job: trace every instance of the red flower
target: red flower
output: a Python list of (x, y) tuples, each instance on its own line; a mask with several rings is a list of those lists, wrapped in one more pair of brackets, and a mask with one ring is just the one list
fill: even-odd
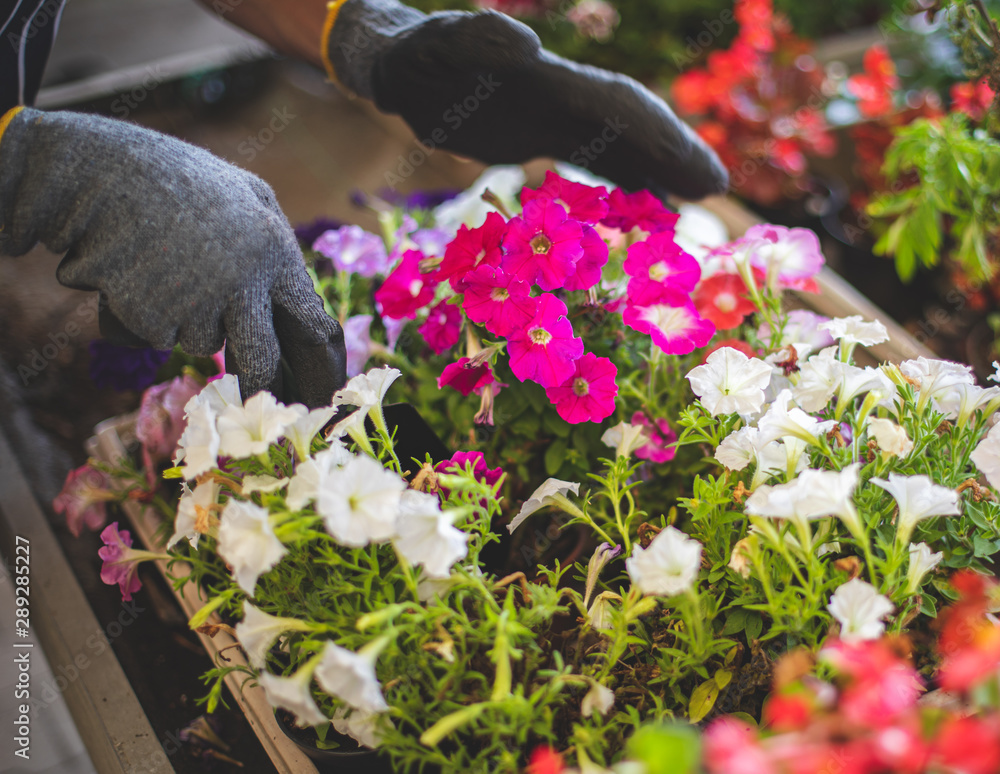
[(527, 769), (527, 774), (561, 774), (565, 769), (564, 763), (561, 754), (549, 747), (545, 746), (540, 746), (535, 748), (530, 757)]
[(720, 273), (703, 280), (694, 291), (692, 299), (700, 315), (714, 323), (717, 329), (726, 330), (734, 328), (741, 324), (746, 316), (756, 311), (755, 305), (747, 296), (746, 286), (738, 274)]
[(768, 52), (773, 50), (775, 45), (773, 30), (773, 13), (771, 0), (737, 0), (734, 7), (734, 15), (740, 27), (739, 37), (752, 48), (758, 51)]
[(540, 199), (526, 203), (522, 216), (513, 218), (508, 225), (508, 230), (503, 239), (504, 256), (502, 262), (503, 270), (530, 284), (537, 283), (542, 290), (561, 288), (584, 252), (581, 245), (582, 229), (580, 222), (567, 219), (566, 211), (552, 200)]
[(785, 732), (805, 729), (813, 717), (815, 703), (813, 696), (797, 685), (798, 690), (789, 690), (772, 694), (765, 704), (763, 710), (762, 722), (772, 730), (778, 732)]
[(985, 78), (977, 82), (954, 84), (950, 90), (953, 111), (964, 112), (977, 122), (983, 119), (995, 99), (995, 94)]
[(736, 349), (750, 358), (754, 358), (758, 357), (758, 353), (754, 350), (750, 344), (743, 340), (730, 338), (731, 339), (723, 339), (718, 341), (705, 351), (700, 364), (704, 364), (712, 353), (721, 348), (728, 347)]
[(679, 215), (668, 210), (661, 201), (645, 189), (634, 193), (626, 193), (620, 189), (614, 189), (608, 197), (609, 209), (607, 216), (601, 221), (603, 225), (629, 232), (636, 227), (651, 234), (663, 232), (673, 233)]
[(686, 114), (698, 115), (708, 113), (716, 103), (718, 96), (714, 88), (717, 80), (705, 70), (692, 70), (678, 76), (671, 85), (671, 95), (679, 111)]
[(858, 107), (862, 115), (867, 118), (874, 118), (886, 115), (893, 110), (892, 93), (900, 86), (895, 66), (891, 59), (885, 46), (877, 43), (867, 50), (863, 59), (864, 73), (852, 76), (848, 79), (847, 86), (848, 91), (858, 98)]
[(945, 721), (933, 742), (933, 757), (931, 770), (941, 770), (966, 774), (996, 774), (1000, 769), (1000, 716), (995, 714), (987, 718), (969, 717), (952, 717)]
[(465, 276), (465, 291), (463, 307), (470, 320), (485, 325), (490, 332), (500, 336), (506, 336), (525, 327), (537, 313), (538, 299), (529, 295), (529, 284), (497, 267), (482, 266)]
[(586, 353), (575, 362), (575, 373), (565, 380), (560, 386), (547, 388), (546, 394), (550, 402), (554, 404), (560, 417), (569, 423), (598, 422), (611, 415), (615, 408), (614, 400), (618, 393), (616, 381), (617, 369), (607, 357), (598, 357), (592, 353)]
[(375, 299), (381, 306), (383, 316), (399, 319), (407, 318), (414, 319), (418, 310), (430, 302), (434, 297), (437, 278), (434, 274), (423, 274), (418, 267), (424, 256), (419, 250), (409, 250), (404, 253), (401, 261), (374, 294)]
[(544, 183), (537, 189), (523, 188), (521, 194), (522, 205), (526, 205), (529, 201), (542, 200), (552, 201), (566, 209), (570, 218), (585, 223), (593, 225), (601, 221), (608, 212), (608, 191), (603, 187), (593, 187), (567, 180), (551, 171), (547, 171)]
[(961, 595), (959, 601), (940, 613), (941, 631), (938, 646), (942, 659), (938, 682), (945, 690), (961, 692), (969, 691), (985, 678), (995, 677), (1000, 669), (1000, 627), (985, 616), (991, 604), (990, 591), (997, 585), (983, 576), (971, 571), (960, 571), (953, 576), (952, 584)]
[(775, 764), (761, 745), (755, 730), (742, 721), (727, 717), (722, 717), (711, 722), (703, 734), (704, 756), (704, 763), (710, 774), (772, 774), (777, 770)]
[(442, 279), (447, 279), (455, 290), (461, 293), (464, 289), (464, 276), (481, 265), (499, 266), (502, 256), (501, 242), (507, 229), (507, 222), (497, 212), (490, 212), (482, 226), (471, 230), (463, 224), (454, 239), (447, 245), (438, 273)]
[(456, 344), (460, 337), (462, 322), (461, 312), (456, 304), (450, 303), (447, 299), (438, 303), (430, 310), (428, 318), (418, 329), (430, 348), (437, 354), (441, 354)]

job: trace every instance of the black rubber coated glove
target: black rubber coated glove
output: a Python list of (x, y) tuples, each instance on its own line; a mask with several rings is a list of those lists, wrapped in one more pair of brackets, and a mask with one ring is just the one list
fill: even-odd
[(715, 153), (658, 97), (631, 78), (592, 67), (575, 64), (542, 49), (538, 37), (527, 26), (497, 12), (439, 12), (427, 15), (392, 0), (348, 0), (332, 4), (325, 50), (332, 77), (347, 89), (373, 101), (381, 111), (402, 115), (421, 141), (490, 163), (518, 163), (543, 155), (581, 165), (629, 190), (648, 188), (660, 194), (671, 192), (691, 200), (726, 190), (729, 177)]
[(41, 242), (54, 253), (66, 253), (57, 270), (57, 279), (67, 287), (101, 291), (107, 302), (101, 313), (101, 332), (116, 342), (170, 349), (177, 344), (193, 355), (209, 356), (226, 343), (227, 360), (234, 364), (245, 398), (265, 388), (283, 396), (280, 359), (283, 355), (296, 379), (299, 398), (312, 407), (326, 405), (345, 380), (345, 346), (341, 326), (327, 315), (309, 277), (295, 236), (270, 187), (257, 177), (185, 142), (121, 121), (67, 112), (45, 113), (26, 108), (15, 114), (0, 138), (0, 252), (17, 257)]

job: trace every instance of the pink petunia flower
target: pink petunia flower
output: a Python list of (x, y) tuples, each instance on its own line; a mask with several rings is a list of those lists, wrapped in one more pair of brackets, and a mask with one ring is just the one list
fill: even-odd
[(369, 277), (386, 273), (390, 267), (383, 240), (355, 225), (348, 225), (335, 230), (326, 231), (313, 243), (313, 249), (332, 261), (337, 270)]
[(609, 250), (607, 245), (594, 228), (584, 225), (581, 243), (583, 253), (563, 286), (567, 290), (586, 290), (594, 286), (601, 280), (603, 267), (608, 262)]
[(672, 233), (658, 233), (650, 236), (646, 241), (633, 244), (628, 250), (628, 255), (622, 267), (630, 277), (627, 290), (630, 301), (634, 304), (643, 305), (666, 299), (676, 305), (686, 303), (689, 295), (700, 279), (701, 269), (696, 259), (685, 252), (674, 240)]
[(649, 443), (635, 450), (635, 455), (639, 458), (648, 460), (654, 463), (662, 463), (672, 460), (676, 454), (676, 449), (673, 445), (678, 436), (665, 419), (659, 418), (655, 420), (655, 424), (642, 412), (635, 412), (629, 422), (633, 425), (644, 426), (649, 437)]
[(608, 198), (609, 210), (607, 216), (601, 221), (603, 225), (618, 229), (626, 233), (637, 227), (650, 234), (665, 232), (673, 233), (679, 215), (668, 210), (663, 203), (648, 191), (644, 190), (633, 193), (626, 193), (619, 189), (613, 189)]
[(489, 362), (485, 362), (478, 365), (472, 365), (469, 357), (462, 357), (456, 362), (446, 366), (437, 381), (439, 389), (448, 386), (458, 390), (463, 396), (467, 396), (474, 391), (478, 391), (496, 380)]
[(55, 513), (65, 514), (68, 528), (74, 536), (79, 536), (84, 525), (93, 530), (100, 528), (107, 519), (106, 503), (117, 498), (111, 490), (111, 480), (108, 474), (85, 464), (69, 473), (61, 491), (52, 503)]
[(158, 559), (169, 559), (167, 555), (132, 548), (132, 538), (127, 530), (118, 531), (118, 522), (113, 522), (104, 529), (100, 536), (105, 546), (98, 550), (98, 555), (103, 561), (101, 572), (101, 580), (108, 585), (119, 585), (123, 601), (131, 601), (133, 593), (139, 590), (142, 584), (137, 574), (138, 563)]
[(482, 226), (472, 229), (462, 224), (457, 234), (445, 250), (443, 259), (438, 269), (441, 278), (448, 280), (454, 290), (464, 292), (464, 279), (467, 274), (482, 265), (497, 267), (501, 263), (502, 255), (501, 243), (507, 230), (507, 222), (497, 212), (490, 212)]
[(648, 334), (656, 345), (667, 354), (687, 354), (707, 343), (715, 333), (715, 327), (711, 322), (700, 317), (693, 304), (689, 303), (681, 306), (674, 306), (662, 301), (644, 306), (628, 304), (623, 313), (623, 320), (625, 324), (637, 331)]
[(813, 231), (803, 228), (788, 228), (771, 224), (760, 224), (751, 227), (737, 243), (749, 246), (749, 259), (752, 266), (764, 272), (767, 281), (772, 288), (789, 288), (816, 293), (817, 287), (814, 278), (825, 262), (818, 239)]
[(608, 213), (608, 190), (603, 187), (594, 187), (564, 179), (553, 171), (547, 171), (544, 183), (536, 189), (524, 188), (521, 192), (522, 206), (534, 200), (547, 200), (555, 202), (567, 210), (570, 218), (591, 225), (599, 223)]
[(580, 222), (567, 219), (566, 211), (553, 201), (543, 199), (526, 203), (522, 216), (513, 218), (508, 225), (508, 230), (503, 240), (504, 255), (501, 265), (505, 272), (515, 276), (531, 285), (537, 283), (542, 290), (561, 288), (583, 254), (581, 242), (583, 233)]
[(744, 722), (735, 718), (725, 716), (714, 719), (706, 729), (703, 737), (704, 753), (704, 763), (709, 774), (731, 774), (735, 772), (742, 774), (772, 774), (776, 769), (774, 762), (762, 746), (755, 729)]
[(575, 362), (575, 373), (559, 386), (546, 389), (547, 398), (556, 406), (559, 416), (569, 423), (599, 422), (612, 414), (615, 408), (615, 398), (619, 392), (615, 381), (617, 370), (613, 363), (606, 357), (598, 357), (592, 353), (586, 353)]
[(462, 323), (462, 315), (459, 307), (446, 299), (440, 302), (430, 309), (428, 318), (418, 329), (430, 348), (437, 354), (441, 354), (456, 344), (460, 338)]
[(530, 379), (548, 388), (560, 385), (575, 372), (574, 362), (583, 355), (583, 339), (574, 337), (572, 325), (568, 318), (566, 305), (552, 294), (544, 294), (538, 297), (538, 310), (535, 317), (525, 328), (511, 333), (508, 337), (508, 348), (511, 371), (522, 381)]
[(143, 447), (144, 466), (152, 473), (156, 462), (172, 457), (186, 425), (184, 414), (184, 407), (190, 399), (201, 391), (202, 387), (192, 376), (186, 374), (170, 381), (161, 383), (148, 388), (143, 395), (136, 423), (136, 435)]
[(471, 321), (485, 325), (490, 332), (500, 336), (506, 336), (517, 330), (522, 329), (532, 320), (537, 312), (538, 302), (535, 297), (531, 297), (529, 285), (499, 268), (482, 266), (466, 275), (463, 308)]
[(398, 319), (408, 318), (414, 319), (418, 310), (427, 304), (433, 299), (437, 282), (435, 275), (422, 273), (418, 266), (424, 258), (423, 254), (416, 250), (407, 250), (397, 268), (393, 270), (374, 294), (375, 299), (382, 307), (383, 315)]
[(454, 473), (464, 471), (467, 465), (471, 462), (474, 475), (477, 480), (489, 486), (495, 485), (505, 471), (499, 467), (491, 469), (486, 464), (484, 453), (477, 451), (467, 452), (459, 451), (453, 454), (451, 458), (435, 465), (435, 471), (439, 473)]

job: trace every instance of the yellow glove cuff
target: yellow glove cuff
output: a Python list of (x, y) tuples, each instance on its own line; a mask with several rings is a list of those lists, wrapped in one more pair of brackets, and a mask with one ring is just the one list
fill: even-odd
[(0, 119), (0, 142), (2, 139), (3, 135), (8, 126), (18, 113), (23, 110), (23, 106), (16, 106), (5, 113)]
[(341, 7), (342, 7), (347, 0), (333, 0), (327, 4), (327, 16), (323, 27), (321, 41), (321, 56), (325, 69), (330, 80), (340, 88), (344, 88), (336, 74), (329, 52), (329, 40)]

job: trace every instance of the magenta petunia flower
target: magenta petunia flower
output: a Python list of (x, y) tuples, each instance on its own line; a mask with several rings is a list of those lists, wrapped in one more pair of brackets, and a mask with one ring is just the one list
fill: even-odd
[(441, 354), (456, 344), (460, 338), (462, 323), (462, 315), (459, 307), (446, 299), (441, 301), (430, 309), (428, 318), (418, 329), (430, 348), (437, 354)]
[(495, 212), (490, 212), (482, 226), (472, 229), (462, 224), (457, 234), (445, 250), (443, 259), (438, 269), (440, 277), (447, 280), (457, 292), (464, 292), (464, 279), (467, 273), (482, 265), (497, 267), (501, 263), (502, 255), (501, 243), (507, 230), (507, 223), (502, 216)]
[(435, 467), (435, 471), (441, 473), (452, 473), (464, 471), (468, 463), (472, 463), (475, 478), (489, 486), (495, 485), (505, 471), (499, 467), (491, 469), (487, 466), (484, 454), (478, 451), (466, 452), (460, 451), (454, 453), (450, 459), (438, 463)]
[(104, 524), (107, 518), (106, 503), (116, 498), (111, 489), (111, 480), (109, 475), (88, 465), (83, 465), (68, 474), (61, 491), (52, 504), (54, 512), (65, 515), (68, 527), (73, 536), (79, 536), (84, 525), (94, 531)]
[(673, 445), (677, 439), (677, 435), (666, 420), (661, 418), (656, 419), (654, 424), (643, 412), (635, 412), (629, 422), (633, 425), (644, 426), (649, 437), (649, 442), (635, 451), (635, 455), (639, 458), (648, 460), (655, 463), (661, 463), (669, 461), (675, 457), (676, 449)]
[(628, 304), (623, 313), (623, 322), (635, 330), (650, 335), (653, 342), (667, 354), (686, 354), (706, 344), (715, 333), (715, 327), (711, 322), (700, 317), (691, 302), (677, 307), (660, 301), (646, 306)]
[(537, 298), (529, 296), (531, 286), (512, 275), (508, 275), (500, 268), (481, 266), (465, 276), (465, 287), (463, 305), (466, 315), (474, 322), (485, 325), (490, 332), (500, 336), (506, 336), (517, 330), (524, 328), (535, 316), (538, 304)]
[(560, 386), (547, 388), (546, 395), (556, 407), (559, 416), (569, 423), (599, 422), (613, 413), (618, 389), (615, 379), (618, 370), (607, 357), (598, 357), (592, 353), (586, 353), (575, 362), (575, 372)]
[(459, 391), (464, 397), (475, 391), (479, 390), (488, 385), (494, 383), (495, 379), (491, 366), (488, 362), (473, 366), (469, 357), (462, 357), (456, 362), (446, 366), (437, 381), (439, 389), (449, 386)]
[(699, 281), (701, 272), (700, 266), (695, 258), (684, 251), (674, 240), (672, 233), (658, 233), (650, 236), (646, 241), (634, 244), (628, 248), (628, 255), (623, 265), (625, 272), (630, 276), (627, 291), (630, 302), (637, 305), (644, 305), (663, 300), (677, 306), (688, 302), (689, 296)]
[(599, 222), (608, 214), (608, 190), (603, 187), (594, 187), (564, 179), (552, 171), (547, 171), (544, 183), (537, 189), (524, 188), (521, 192), (521, 201), (524, 206), (530, 201), (543, 200), (553, 201), (566, 209), (570, 218), (591, 225)]
[(584, 225), (581, 243), (583, 254), (577, 262), (573, 272), (567, 279), (564, 285), (565, 290), (586, 290), (597, 284), (601, 279), (603, 266), (607, 263), (609, 255), (608, 246), (594, 228)]
[(564, 303), (553, 295), (545, 293), (538, 297), (538, 310), (533, 320), (524, 328), (508, 335), (508, 348), (511, 371), (522, 381), (530, 379), (547, 388), (560, 385), (576, 371), (574, 363), (583, 353), (583, 339), (574, 337), (572, 325), (566, 316), (567, 309)]
[(603, 225), (619, 229), (626, 233), (637, 227), (651, 234), (664, 232), (673, 233), (679, 215), (668, 210), (663, 203), (648, 191), (643, 190), (627, 194), (620, 189), (614, 189), (608, 197), (609, 211), (606, 217), (601, 221)]
[(425, 256), (418, 250), (407, 250), (397, 268), (393, 270), (374, 294), (375, 300), (381, 305), (383, 315), (397, 319), (409, 318), (414, 319), (418, 310), (430, 302), (434, 298), (437, 279), (434, 274), (425, 274), (420, 271), (419, 265)]
[(542, 290), (561, 288), (584, 252), (581, 245), (582, 229), (580, 222), (567, 219), (566, 211), (553, 201), (543, 199), (526, 203), (522, 216), (513, 218), (508, 225), (508, 230), (503, 240), (504, 254), (501, 265), (505, 272), (516, 276), (530, 285), (537, 283)]
[(313, 249), (332, 261), (337, 270), (368, 277), (387, 273), (389, 266), (383, 240), (355, 225), (348, 225), (335, 230), (326, 231), (313, 243)]
[(101, 573), (101, 580), (108, 585), (119, 585), (123, 601), (131, 601), (133, 593), (139, 590), (142, 584), (137, 574), (138, 563), (156, 559), (169, 559), (167, 555), (132, 548), (132, 538), (127, 530), (118, 531), (118, 522), (113, 522), (103, 530), (100, 537), (106, 545), (97, 551), (103, 562)]

